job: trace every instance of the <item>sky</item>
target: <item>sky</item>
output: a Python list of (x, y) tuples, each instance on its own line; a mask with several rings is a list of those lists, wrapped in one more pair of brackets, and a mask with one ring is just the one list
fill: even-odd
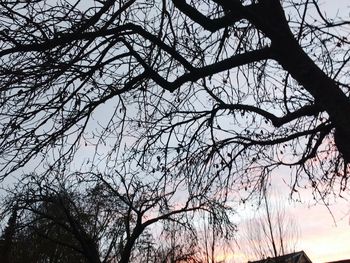
[[(273, 183), (272, 189), (275, 193), (272, 202), (279, 200), (284, 204), (287, 215), (291, 217), (296, 224), (299, 230), (298, 240), (296, 244), (295, 251), (304, 251), (313, 263), (318, 263), (334, 261), (345, 259), (350, 259), (350, 201), (344, 198), (337, 197), (328, 208), (325, 205), (312, 203), (309, 190), (305, 190), (301, 195), (301, 202), (296, 202), (287, 198), (289, 193), (288, 187), (282, 181), (277, 179), (283, 176), (277, 176)], [(226, 255), (226, 260), (230, 262), (241, 263), (250, 260), (256, 260), (256, 258), (248, 256), (244, 251), (237, 248)], [(248, 209), (244, 209), (241, 213), (241, 223), (252, 217), (252, 212)], [(243, 248), (245, 241), (238, 238), (238, 242)], [(283, 173), (282, 170), (276, 173)]]
[(321, 262), (334, 261), (344, 259), (350, 259), (350, 238), (349, 213), (349, 203), (342, 199), (338, 204), (334, 205), (332, 208), (336, 222), (334, 222), (330, 213), (325, 207), (319, 206), (309, 208), (300, 206), (291, 210), (298, 216), (299, 225), (301, 230), (301, 239), (298, 246), (299, 250), (304, 250), (312, 261), (315, 263)]
[(349, 213), (350, 203), (346, 200), (341, 200), (340, 197), (336, 204), (330, 206), (333, 217), (329, 211), (323, 204), (315, 205), (308, 205), (306, 202), (302, 203), (286, 203), (287, 208), (289, 207), (288, 212), (295, 217), (299, 228), (299, 241), (296, 247), (296, 251), (304, 250), (313, 263), (317, 263), (340, 260), (343, 259), (350, 259), (350, 236)]

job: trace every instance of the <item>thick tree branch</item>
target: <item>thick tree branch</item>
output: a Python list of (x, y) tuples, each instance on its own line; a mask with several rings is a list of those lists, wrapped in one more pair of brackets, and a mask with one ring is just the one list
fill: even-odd
[(320, 113), (320, 109), (315, 105), (308, 105), (304, 106), (297, 110), (293, 112), (288, 113), (282, 117), (278, 117), (275, 115), (258, 107), (250, 105), (240, 104), (219, 104), (218, 109), (240, 110), (252, 112), (256, 113), (271, 121), (272, 123), (275, 127), (279, 127), (287, 123), (297, 119), (304, 116), (312, 116), (316, 115)]
[(150, 78), (163, 88), (171, 92), (174, 91), (187, 82), (194, 82), (202, 78), (213, 75), (217, 73), (250, 63), (252, 63), (263, 60), (269, 59), (273, 57), (272, 50), (268, 47), (259, 50), (251, 51), (242, 54), (234, 55), (229, 58), (213, 64), (199, 68), (194, 68), (191, 72), (183, 74), (182, 76), (178, 77), (175, 81), (171, 82), (168, 81), (161, 76), (146, 63), (137, 52), (135, 52), (129, 44), (125, 41), (123, 41), (133, 55), (144, 68), (148, 74)]
[(199, 24), (205, 29), (209, 31), (214, 32), (220, 29), (233, 24), (234, 23), (242, 19), (243, 17), (242, 12), (239, 11), (239, 10), (235, 12), (231, 12), (223, 17), (215, 19), (211, 19), (207, 17), (200, 12), (195, 8), (188, 4), (187, 4), (185, 0), (172, 0), (175, 6), (182, 12), (189, 17), (194, 21)]

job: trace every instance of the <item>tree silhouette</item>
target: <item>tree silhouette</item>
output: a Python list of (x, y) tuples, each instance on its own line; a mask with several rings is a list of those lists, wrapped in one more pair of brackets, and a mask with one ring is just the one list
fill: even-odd
[(32, 167), (34, 160), (45, 160), (50, 163), (46, 170), (60, 162), (69, 162), (84, 145), (96, 147), (97, 156), (101, 157), (101, 147), (107, 147), (103, 152), (114, 164), (122, 152), (128, 152), (131, 158), (138, 158), (140, 165), (155, 169), (152, 164), (162, 163), (163, 172), (173, 171), (177, 174), (194, 174), (191, 182), (202, 183), (203, 173), (206, 180), (217, 180), (219, 173), (225, 185), (232, 185), (240, 181), (248, 187), (264, 184), (271, 170), (279, 166), (290, 166), (294, 172), (292, 187), (296, 186), (303, 174), (309, 179), (312, 187), (316, 187), (327, 193), (336, 184), (345, 190), (348, 173), (350, 127), (347, 72), (349, 56), (348, 21), (340, 17), (328, 18), (317, 1), (223, 1), (219, 0), (187, 2), (183, 0), (161, 1), (95, 1), (83, 4), (78, 1), (62, 1), (52, 4), (43, 0), (29, 2), (17, 1), (1, 2), (0, 69), (1, 91), (0, 111), (2, 132), (1, 139), (1, 169), (3, 178), (22, 167)]
[(298, 225), (294, 217), (287, 214), (285, 205), (279, 200), (272, 201), (270, 195), (265, 194), (261, 206), (263, 212), (248, 220), (242, 227), (241, 241), (244, 245), (242, 248), (245, 252), (247, 256), (253, 257), (258, 260), (270, 257), (276, 257), (295, 252), (295, 248), (299, 238), (299, 232)]
[[(218, 219), (218, 228), (229, 229), (234, 227), (227, 217), (232, 209), (208, 199), (204, 191), (202, 195), (191, 195), (182, 189), (180, 193), (175, 191), (171, 181), (157, 180), (153, 181), (149, 178), (143, 181), (135, 174), (121, 174), (107, 175), (77, 172), (69, 175), (55, 174), (46, 174), (44, 178), (36, 174), (31, 174), (22, 179), (14, 189), (10, 189), (4, 204), (3, 217), (9, 216), (8, 225), (3, 234), (3, 258), (9, 258), (9, 262), (57, 262), (118, 262), (122, 263), (133, 262), (159, 262), (168, 258), (164, 250), (167, 236), (173, 236), (180, 243), (175, 246), (190, 246), (184, 240), (180, 241), (180, 235), (188, 236), (187, 230), (192, 239), (196, 231), (190, 222), (199, 214), (215, 214)], [(175, 252), (179, 262), (190, 257), (193, 253), (184, 248)], [(159, 236), (156, 230), (165, 227), (166, 236)], [(182, 198), (175, 198), (177, 194), (182, 194)], [(171, 224), (173, 228), (166, 227)]]
[[(4, 246), (2, 252), (7, 253), (7, 262), (12, 263), (23, 262), (99, 262), (98, 246), (99, 240), (93, 233), (97, 229), (93, 229), (96, 224), (93, 219), (92, 215), (85, 213), (82, 207), (77, 207), (79, 196), (75, 195), (72, 203), (73, 194), (65, 191), (55, 192), (52, 187), (50, 192), (43, 185), (37, 193), (34, 188), (28, 189), (22, 189), (23, 192), (13, 200), (12, 213), (7, 227), (4, 232), (4, 244), (11, 240), (11, 246), (7, 248)], [(7, 236), (8, 229), (11, 229), (11, 237)], [(12, 204), (9, 200), (9, 208)], [(13, 215), (16, 215), (15, 220)]]
[[(0, 1), (0, 163), (1, 179), (35, 170), (38, 178), (49, 177), (54, 170), (61, 169), (63, 175), (72, 172), (85, 183), (89, 183), (84, 175), (93, 175), (115, 195), (119, 185), (126, 186), (124, 177), (130, 174), (131, 189), (136, 189), (145, 202), (130, 195), (128, 199), (140, 201), (132, 205), (134, 214), (138, 219), (148, 207), (161, 210), (161, 216), (168, 215), (167, 209), (176, 207), (175, 203), (167, 204), (185, 193), (184, 203), (219, 213), (231, 201), (245, 202), (254, 193), (266, 188), (272, 171), (284, 165), (291, 169), (290, 185), (293, 193), (301, 186), (310, 186), (322, 200), (332, 191), (346, 191), (350, 156), (349, 79), (349, 21), (342, 17), (342, 11), (332, 18), (327, 15), (317, 0), (286, 1), (270, 0), (202, 0), (166, 0), (138, 1), (134, 0), (78, 1), (62, 0), (55, 3), (47, 0), (23, 1)], [(137, 238), (130, 232), (134, 239), (126, 246), (131, 249)]]

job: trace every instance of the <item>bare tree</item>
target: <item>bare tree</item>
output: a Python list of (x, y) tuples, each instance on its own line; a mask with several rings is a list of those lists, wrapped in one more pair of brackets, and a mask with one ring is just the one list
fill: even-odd
[(232, 246), (231, 242), (236, 233), (236, 225), (229, 222), (225, 222), (221, 219), (225, 216), (214, 213), (199, 213), (196, 218), (186, 224), (179, 224), (169, 221), (164, 225), (161, 237), (162, 243), (157, 249), (156, 258), (154, 262), (158, 263), (183, 263), (187, 262), (194, 263), (226, 263), (225, 256), (226, 249)]
[(198, 261), (196, 256), (198, 252), (197, 247), (198, 237), (196, 233), (196, 230), (192, 222), (188, 222), (185, 224), (176, 224), (175, 222), (167, 221), (163, 226), (162, 233), (160, 236), (161, 241), (156, 246), (156, 253), (154, 258), (149, 262), (162, 263), (181, 263), (185, 262), (196, 263), (200, 263), (203, 261)]
[(200, 184), (205, 180), (213, 180), (227, 188), (243, 184), (253, 191), (260, 189), (273, 169), (282, 165), (290, 166), (294, 173), (290, 183), (293, 188), (306, 176), (316, 193), (327, 193), (339, 186), (340, 191), (345, 190), (348, 176), (350, 121), (347, 114), (350, 110), (348, 73), (349, 67), (349, 34), (347, 28), (350, 22), (339, 15), (333, 18), (327, 16), (317, 0), (289, 1), (267, 0), (263, 1), (181, 0), (144, 1), (126, 0), (93, 1), (86, 3), (79, 1), (15, 1), (0, 1), (0, 72), (1, 164), (2, 178), (23, 167), (32, 167), (40, 163), (48, 163), (42, 172), (61, 162), (69, 163), (85, 147), (95, 146), (95, 158), (91, 158), (90, 165), (96, 168), (98, 161), (115, 165), (122, 152), (129, 152), (130, 156), (139, 160), (139, 165), (152, 167), (159, 157), (163, 162), (163, 172), (190, 176), (189, 184)]
[[(10, 255), (7, 262), (11, 263), (22, 262), (58, 262), (62, 261), (71, 262), (100, 262), (99, 257), (99, 236), (95, 233), (101, 230), (99, 225), (92, 214), (88, 213), (87, 209), (83, 205), (80, 194), (67, 191), (62, 187), (58, 192), (54, 185), (48, 186), (43, 182), (35, 187), (32, 181), (30, 186), (21, 184), (22, 188), (17, 194), (7, 201), (7, 208), (12, 208), (13, 213), (16, 213), (16, 219), (12, 221), (10, 216), (9, 224), (12, 230), (11, 240), (12, 246), (6, 251)], [(7, 230), (5, 228), (4, 243), (10, 238), (6, 236)], [(91, 213), (93, 204), (89, 204)], [(6, 217), (6, 209), (2, 214)]]
[(264, 194), (263, 203), (261, 204), (263, 212), (255, 215), (255, 217), (247, 221), (243, 228), (241, 237), (243, 249), (249, 257), (253, 257), (258, 260), (270, 257), (275, 257), (294, 252), (299, 238), (299, 229), (295, 218), (287, 213), (285, 205), (280, 201), (273, 201)]
[[(0, 1), (0, 163), (1, 179), (7, 179), (10, 174), (20, 177), (23, 172), (36, 171), (38, 179), (47, 177), (59, 167), (66, 173), (76, 166), (76, 176), (87, 183), (85, 175), (92, 175), (131, 210), (126, 210), (128, 218), (135, 218), (132, 229), (127, 230), (128, 241), (123, 245), (124, 259), (130, 258), (131, 248), (144, 229), (155, 222), (204, 206), (216, 211), (236, 202), (245, 202), (255, 192), (264, 190), (270, 178), (271, 171), (281, 166), (291, 167), (290, 183), (293, 193), (301, 185), (308, 184), (323, 201), (331, 191), (345, 191), (347, 187), (350, 137), (349, 68), (349, 38), (347, 13), (329, 17), (317, 0), (231, 0), (156, 0), (56, 1), (41, 0), (29, 1)], [(177, 206), (167, 204), (181, 195), (182, 190), (187, 194), (181, 210), (166, 210)], [(143, 222), (144, 215), (157, 209), (161, 212)], [(124, 190), (122, 194), (118, 192), (119, 185)]]
[[(43, 178), (35, 174), (30, 174), (19, 182), (14, 189), (10, 188), (8, 196), (3, 206), (5, 219), (10, 211), (17, 212), (10, 216), (10, 223), (15, 215), (17, 219), (15, 224), (10, 224), (4, 234), (11, 232), (15, 240), (12, 251), (17, 250), (17, 257), (32, 254), (32, 262), (51, 260), (94, 262), (154, 262), (162, 243), (155, 230), (160, 229), (168, 224), (172, 224), (178, 231), (165, 231), (179, 241), (180, 232), (196, 233), (190, 223), (197, 213), (217, 213), (221, 228), (230, 227), (230, 223), (227, 217), (231, 210), (222, 203), (215, 203), (207, 198), (205, 191), (200, 195), (189, 194), (184, 190), (177, 192), (175, 186), (171, 183), (176, 183), (180, 187), (179, 182), (161, 179), (141, 178), (136, 174), (121, 174), (107, 175), (77, 172), (69, 175), (55, 174), (47, 175)], [(172, 258), (184, 260), (192, 254), (187, 250), (176, 250)], [(12, 240), (11, 236), (4, 239), (10, 244)], [(182, 194), (182, 198), (175, 198), (177, 194)]]
[(206, 263), (223, 263), (227, 262), (227, 251), (230, 251), (231, 255), (233, 252), (233, 242), (235, 241), (237, 229), (233, 227), (227, 230), (225, 228), (221, 228), (216, 216), (210, 214), (208, 215), (203, 215), (201, 219), (199, 219), (199, 229), (197, 234), (198, 238), (198, 250), (197, 257), (201, 262)]

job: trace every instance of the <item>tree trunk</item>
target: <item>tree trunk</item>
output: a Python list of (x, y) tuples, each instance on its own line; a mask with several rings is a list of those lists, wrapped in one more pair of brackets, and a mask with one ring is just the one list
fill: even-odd
[(95, 242), (88, 240), (86, 240), (84, 248), (84, 252), (87, 258), (90, 263), (101, 263), (101, 262), (98, 250), (97, 250)]
[(334, 80), (327, 76), (312, 60), (303, 50), (289, 28), (282, 6), (278, 0), (266, 0), (261, 2), (254, 12), (249, 13), (251, 22), (259, 29), (265, 33), (271, 39), (271, 45), (274, 51), (276, 61), (315, 98), (315, 103), (322, 111), (326, 111), (335, 127), (335, 141), (336, 145), (346, 162), (350, 162), (350, 103), (349, 99), (339, 87)]
[(137, 239), (142, 233), (144, 231), (145, 227), (144, 225), (137, 225), (129, 238), (126, 243), (121, 254), (121, 258), (119, 262), (120, 263), (129, 263), (132, 250)]

